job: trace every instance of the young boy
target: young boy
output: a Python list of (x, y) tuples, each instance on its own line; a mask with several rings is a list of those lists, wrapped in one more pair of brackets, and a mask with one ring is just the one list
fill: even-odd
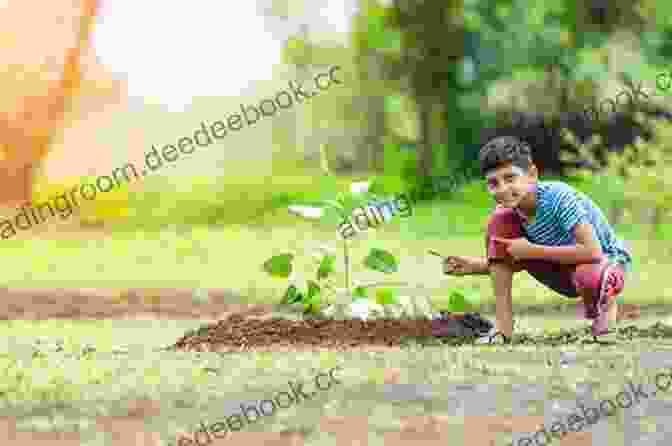
[(515, 272), (526, 271), (545, 286), (567, 297), (583, 299), (585, 318), (593, 320), (592, 333), (597, 340), (610, 333), (609, 324), (616, 321), (618, 308), (614, 298), (623, 290), (625, 273), (631, 270), (632, 256), (622, 240), (617, 237), (601, 210), (584, 194), (561, 182), (539, 180), (537, 168), (532, 162), (530, 146), (515, 137), (506, 136), (493, 139), (480, 149), (481, 170), (486, 180), (488, 190), (497, 204), (489, 219), (485, 238), (486, 258), (451, 256), (444, 261), (444, 273), (453, 275), (486, 274), (490, 276), (496, 299), (497, 336), (488, 336), (488, 341), (509, 343), (513, 330), (512, 307), (512, 279)]

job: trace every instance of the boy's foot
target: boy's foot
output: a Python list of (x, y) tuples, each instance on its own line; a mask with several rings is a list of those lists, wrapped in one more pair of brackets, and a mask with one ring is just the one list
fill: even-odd
[(618, 265), (609, 264), (604, 270), (602, 274), (598, 298), (594, 308), (595, 316), (592, 326), (592, 333), (594, 337), (599, 337), (608, 333), (609, 323), (609, 309), (614, 300), (616, 295), (622, 288), (622, 276), (617, 272)]
[[(618, 305), (617, 318), (617, 322), (620, 322), (624, 320), (636, 320), (640, 318), (641, 314), (640, 307), (634, 304), (627, 304), (623, 303)], [(581, 301), (577, 303), (577, 315), (579, 319), (591, 319), (587, 306)]]
[(496, 328), (491, 328), (490, 332), (476, 339), (474, 343), (478, 345), (506, 345), (511, 343), (511, 339), (495, 329)]

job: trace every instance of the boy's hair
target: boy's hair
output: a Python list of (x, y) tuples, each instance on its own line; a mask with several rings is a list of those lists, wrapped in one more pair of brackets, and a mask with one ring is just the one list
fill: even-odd
[(481, 173), (485, 176), (488, 172), (501, 166), (510, 163), (522, 169), (527, 172), (532, 164), (531, 149), (529, 145), (517, 137), (511, 136), (501, 136), (491, 140), (480, 149), (479, 155), (479, 159), (481, 166)]

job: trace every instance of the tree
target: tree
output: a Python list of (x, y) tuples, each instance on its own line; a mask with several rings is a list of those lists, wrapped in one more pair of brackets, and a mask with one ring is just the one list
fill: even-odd
[[(602, 138), (596, 135), (588, 144), (579, 144), (570, 132), (564, 136), (578, 148), (579, 157), (588, 161), (589, 168), (576, 169), (573, 173), (585, 177), (598, 176), (597, 181), (602, 187), (600, 193), (605, 194), (612, 201), (611, 210), (624, 210), (626, 206), (636, 213), (651, 211), (650, 221), (654, 234), (658, 231), (667, 215), (672, 211), (672, 180), (669, 173), (672, 168), (672, 148), (669, 144), (672, 134), (672, 123), (652, 122), (651, 127), (653, 138), (646, 143), (641, 139), (624, 147), (621, 153), (608, 153), (603, 163), (595, 157), (596, 148), (602, 144)], [(637, 118), (642, 125), (646, 125), (644, 116), (639, 115)], [(619, 216), (611, 215), (615, 220), (619, 220), (622, 215), (619, 211)], [(564, 158), (571, 158), (569, 154)]]
[(462, 0), (454, 0), (443, 2), (425, 2), (410, 0), (395, 0), (390, 16), (390, 25), (401, 32), (401, 58), (399, 62), (406, 70), (402, 75), (408, 76), (410, 89), (417, 103), (420, 133), (420, 141), (417, 159), (417, 175), (421, 182), (429, 178), (432, 174), (435, 158), (434, 149), (442, 145), (450, 147), (453, 138), (448, 130), (453, 123), (447, 121), (446, 116), (455, 117), (454, 106), (458, 101), (459, 92), (455, 74), (465, 51), (465, 36), (463, 24), (464, 5)]
[[(294, 69), (287, 80), (304, 82), (306, 89), (313, 88), (312, 84), (314, 76), (335, 66), (341, 67), (338, 76), (344, 83), (340, 85), (333, 85), (318, 98), (312, 99), (303, 103), (300, 108), (296, 107), (290, 112), (274, 120), (273, 125), (274, 144), (283, 145), (282, 152), (286, 158), (288, 151), (297, 149), (305, 157), (316, 161), (318, 157), (318, 148), (323, 142), (329, 146), (329, 159), (343, 167), (367, 169), (369, 156), (366, 152), (368, 114), (364, 113), (362, 105), (367, 95), (367, 91), (356, 67), (356, 56), (352, 48), (337, 42), (317, 42), (316, 35), (321, 29), (309, 23), (299, 23), (297, 31), (287, 37), (286, 26), (279, 27), (279, 32), (285, 40), (282, 58), (285, 65)], [(296, 21), (303, 11), (299, 6), (301, 0), (274, 0), (271, 6), (264, 14), (272, 31), (274, 25), (279, 25), (278, 20), (288, 22), (290, 18)], [(278, 77), (287, 77), (286, 69)]]

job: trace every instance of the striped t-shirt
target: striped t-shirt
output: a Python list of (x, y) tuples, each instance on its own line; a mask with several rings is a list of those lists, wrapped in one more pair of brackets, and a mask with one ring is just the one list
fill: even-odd
[(624, 241), (616, 236), (615, 232), (600, 209), (587, 195), (562, 182), (554, 181), (538, 181), (536, 185), (537, 201), (537, 208), (535, 216), (531, 224), (527, 224), (527, 218), (516, 209), (523, 220), (523, 232), (526, 238), (532, 243), (549, 246), (563, 246), (577, 244), (573, 228), (580, 223), (588, 223), (592, 225), (594, 235), (599, 242), (603, 252), (611, 261), (622, 264), (626, 271), (630, 271), (632, 266), (632, 257)]

